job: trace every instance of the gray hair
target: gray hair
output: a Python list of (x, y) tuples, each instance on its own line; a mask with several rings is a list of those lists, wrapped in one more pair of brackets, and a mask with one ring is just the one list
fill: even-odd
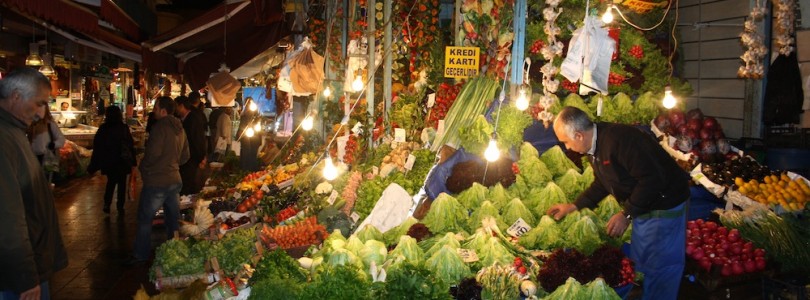
[(27, 101), (35, 97), (37, 93), (44, 89), (50, 90), (51, 87), (49, 79), (38, 71), (32, 68), (26, 67), (19, 67), (10, 72), (0, 80), (0, 100), (5, 100), (11, 98), (13, 93), (15, 90), (19, 92), (24, 100)]
[(560, 123), (565, 133), (568, 137), (573, 139), (576, 132), (583, 132), (592, 129), (594, 124), (585, 112), (578, 108), (570, 106), (565, 106), (558, 114), (554, 122), (560, 122)]

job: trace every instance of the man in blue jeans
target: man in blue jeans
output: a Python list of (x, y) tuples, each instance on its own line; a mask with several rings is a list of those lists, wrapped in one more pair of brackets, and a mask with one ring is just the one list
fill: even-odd
[(685, 262), (685, 223), (684, 204), (690, 194), (688, 186), (689, 177), (650, 135), (632, 126), (619, 124), (603, 123), (594, 124), (582, 110), (572, 107), (565, 107), (557, 116), (553, 128), (559, 140), (568, 149), (589, 156), (596, 178), (589, 188), (579, 195), (573, 204), (561, 204), (551, 207), (546, 213), (558, 219), (580, 208), (593, 208), (610, 193), (622, 203), (623, 210), (610, 218), (606, 228), (609, 235), (616, 237), (621, 236), (632, 222), (633, 226), (629, 257), (634, 261), (636, 269), (644, 274), (643, 299), (676, 299)]
[(146, 262), (150, 255), (152, 221), (158, 209), (163, 206), (165, 225), (170, 239), (179, 228), (179, 193), (183, 184), (178, 167), (189, 159), (189, 147), (181, 121), (173, 115), (177, 105), (170, 97), (160, 97), (156, 101), (153, 111), (156, 120), (149, 134), (145, 147), (145, 153), (139, 167), (143, 183), (138, 212), (138, 225), (134, 247), (133, 255), (125, 264), (132, 265)]

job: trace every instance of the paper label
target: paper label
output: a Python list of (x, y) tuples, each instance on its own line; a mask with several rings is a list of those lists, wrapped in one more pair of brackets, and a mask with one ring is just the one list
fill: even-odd
[(520, 218), (514, 222), (507, 230), (507, 233), (514, 237), (519, 237), (523, 235), (530, 230), (531, 230), (531, 226), (530, 226), (521, 218)]
[(413, 154), (409, 154), (409, 155), (405, 163), (404, 168), (408, 170), (408, 171), (412, 170), (413, 167), (416, 160), (416, 158)]
[(350, 218), (354, 221), (352, 222), (357, 223), (360, 218), (360, 216), (357, 212), (353, 212), (350, 216)]
[(372, 174), (375, 176), (379, 175), (380, 168), (376, 166), (373, 166), (372, 169)]
[(260, 190), (266, 193), (271, 191), (269, 189), (267, 185), (267, 184), (264, 184), (262, 185)]
[(406, 142), (406, 132), (404, 129), (400, 128), (395, 128), (394, 130), (395, 136), (394, 141), (398, 143), (402, 143)]
[(241, 193), (237, 191), (235, 193), (234, 191), (233, 198), (237, 199), (241, 199), (242, 197)]
[(465, 263), (470, 263), (474, 262), (479, 261), (479, 258), (474, 250), (470, 249), (467, 249), (457, 248), (457, 251), (459, 255)]
[(338, 196), (338, 192), (335, 190), (333, 190), (329, 197), (327, 201), (330, 205), (333, 205), (336, 200)]
[(432, 93), (428, 95), (428, 100), (427, 104), (428, 108), (432, 108), (435, 104), (436, 93)]
[(597, 105), (597, 116), (602, 116), (603, 104), (603, 98), (601, 97), (599, 97)]
[(445, 122), (444, 119), (442, 119), (438, 121), (436, 137), (438, 137), (442, 135), (444, 131), (445, 126)]

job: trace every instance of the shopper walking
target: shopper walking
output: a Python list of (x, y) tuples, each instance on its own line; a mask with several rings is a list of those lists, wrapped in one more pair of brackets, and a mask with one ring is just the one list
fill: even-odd
[(59, 150), (66, 144), (66, 139), (60, 129), (47, 106), (42, 108), (44, 112), (44, 117), (31, 124), (28, 129), (28, 136), (31, 143), (32, 149), (40, 163), (44, 169), (50, 183), (53, 173), (58, 171), (60, 159)]
[(119, 106), (110, 106), (105, 111), (105, 121), (99, 128), (94, 139), (94, 147), (90, 163), (87, 168), (87, 173), (92, 174), (100, 170), (108, 178), (104, 195), (104, 212), (109, 213), (114, 191), (117, 187), (117, 210), (119, 214), (123, 214), (127, 188), (127, 178), (136, 164), (134, 141), (129, 128), (123, 121), (123, 114)]
[(182, 195), (196, 194), (203, 188), (198, 177), (199, 170), (205, 166), (207, 150), (207, 141), (205, 136), (206, 124), (205, 114), (197, 108), (197, 104), (193, 103), (191, 98), (183, 98), (179, 97), (176, 99), (177, 105), (177, 113), (182, 122), (189, 146), (190, 156), (189, 160), (180, 166), (180, 170), (183, 186), (180, 193)]
[(570, 150), (589, 155), (595, 176), (594, 182), (571, 204), (561, 204), (551, 207), (546, 213), (558, 219), (580, 208), (593, 208), (610, 193), (620, 201), (624, 209), (610, 218), (607, 224), (607, 233), (614, 237), (621, 236), (632, 221), (631, 248), (630, 258), (635, 262), (636, 269), (644, 274), (643, 289), (643, 299), (676, 299), (685, 263), (685, 222), (684, 203), (689, 197), (688, 176), (651, 136), (631, 126), (619, 124), (603, 123), (594, 124), (581, 109), (566, 106), (557, 116), (553, 128), (559, 140)]
[(34, 69), (23, 67), (14, 70), (4, 76), (0, 83), (0, 175), (0, 194), (3, 198), (0, 202), (0, 227), (4, 231), (0, 236), (0, 299), (50, 299), (49, 281), (54, 273), (66, 267), (69, 262), (62, 238), (51, 188), (25, 134), (26, 128), (37, 119), (43, 118), (50, 91), (49, 79)]
[(137, 220), (138, 224), (132, 257), (125, 263), (129, 265), (145, 262), (150, 257), (152, 220), (159, 208), (164, 207), (164, 222), (170, 239), (179, 228), (179, 194), (182, 184), (179, 167), (189, 159), (189, 146), (180, 120), (174, 116), (176, 105), (172, 99), (164, 96), (157, 99), (154, 107), (154, 111), (156, 120), (146, 142), (144, 156), (140, 164), (139, 168), (143, 183), (143, 187), (140, 198)]

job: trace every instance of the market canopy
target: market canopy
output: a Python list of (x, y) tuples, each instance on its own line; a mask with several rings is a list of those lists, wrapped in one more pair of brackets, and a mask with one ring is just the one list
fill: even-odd
[(161, 73), (182, 74), (186, 82), (194, 89), (202, 88), (210, 74), (217, 71), (221, 63), (225, 63), (232, 70), (241, 67), (273, 46), (280, 40), (289, 34), (289, 26), (284, 23), (284, 13), (281, 0), (236, 0), (229, 1), (173, 29), (142, 43), (143, 66), (150, 71)]

